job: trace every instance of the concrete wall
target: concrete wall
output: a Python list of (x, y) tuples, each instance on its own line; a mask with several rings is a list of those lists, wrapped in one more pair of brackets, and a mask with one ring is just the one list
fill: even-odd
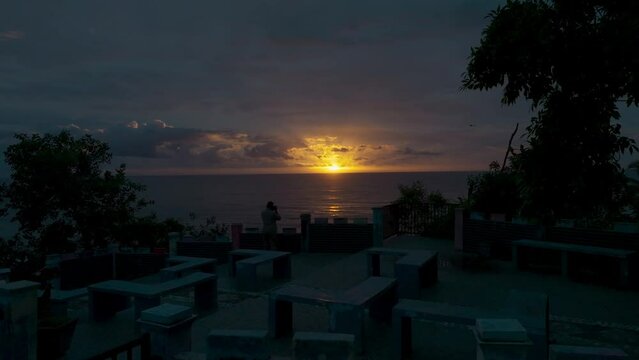
[(28, 281), (18, 281), (0, 285), (0, 360), (36, 360), (37, 356), (37, 292), (39, 284)]

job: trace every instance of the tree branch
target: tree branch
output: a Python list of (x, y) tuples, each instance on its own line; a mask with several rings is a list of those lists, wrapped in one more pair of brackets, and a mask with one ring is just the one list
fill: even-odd
[(511, 135), (508, 145), (506, 153), (502, 164), (501, 171), (502, 173), (506, 167), (506, 163), (508, 158), (508, 155), (513, 152), (512, 143), (513, 139), (516, 134), (518, 130), (519, 123), (517, 123), (515, 129)]

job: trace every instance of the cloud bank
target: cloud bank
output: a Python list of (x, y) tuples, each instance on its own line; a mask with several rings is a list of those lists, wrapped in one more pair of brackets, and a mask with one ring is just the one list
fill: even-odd
[[(500, 159), (516, 121), (526, 125), (531, 115), (526, 104), (505, 108), (499, 104), (499, 92), (459, 92), (460, 82), (472, 46), (477, 44), (488, 13), (503, 0), (412, 0), (396, 2), (376, 0), (249, 1), (195, 0), (184, 3), (168, 0), (114, 0), (109, 2), (24, 0), (4, 3), (0, 18), (0, 131), (51, 131), (70, 124), (103, 136), (132, 171), (169, 173), (191, 167), (194, 173), (212, 168), (289, 170), (296, 165), (303, 170), (312, 166), (319, 143), (331, 148), (328, 154), (318, 154), (325, 160), (336, 154), (345, 162), (361, 162), (363, 166), (391, 166), (425, 170), (484, 169), (491, 160)], [(639, 134), (636, 124), (624, 124), (628, 136)]]

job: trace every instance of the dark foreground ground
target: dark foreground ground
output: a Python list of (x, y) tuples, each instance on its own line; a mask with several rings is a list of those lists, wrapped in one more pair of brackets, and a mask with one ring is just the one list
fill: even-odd
[[(623, 291), (599, 285), (575, 282), (560, 276), (517, 271), (510, 262), (493, 261), (479, 263), (476, 267), (461, 269), (460, 255), (454, 252), (452, 241), (417, 237), (403, 236), (386, 241), (389, 247), (439, 250), (439, 282), (433, 287), (422, 290), (422, 299), (452, 304), (493, 308), (499, 305), (511, 289), (545, 292), (549, 295), (551, 306), (551, 342), (567, 345), (606, 346), (621, 348), (634, 358), (639, 358), (639, 291)], [(195, 321), (192, 330), (192, 351), (204, 354), (206, 350), (206, 334), (212, 329), (266, 329), (268, 316), (268, 290), (283, 284), (268, 280), (268, 266), (261, 269), (264, 291), (249, 293), (236, 291), (234, 280), (228, 277), (228, 265), (218, 266), (219, 285), (219, 309)], [(314, 287), (337, 289), (349, 287), (366, 278), (366, 257), (363, 252), (355, 254), (300, 254), (293, 256), (293, 282)], [(72, 309), (81, 320), (76, 330), (68, 359), (83, 359), (135, 337), (131, 311), (124, 311), (107, 323), (91, 323), (87, 321), (86, 300), (79, 300)], [(469, 359), (475, 356), (474, 337), (470, 328), (436, 323), (414, 322), (414, 358), (445, 359)], [(366, 328), (366, 351), (359, 359), (392, 359), (391, 330), (389, 326), (368, 322)], [(324, 308), (297, 304), (294, 308), (294, 328), (301, 331), (326, 331), (328, 327), (328, 314)], [(273, 355), (291, 356), (291, 339), (273, 341)], [(191, 301), (187, 293), (169, 296), (163, 301), (183, 304)], [(382, 275), (391, 273), (392, 267), (391, 258), (382, 263)], [(139, 281), (155, 281), (154, 277)]]

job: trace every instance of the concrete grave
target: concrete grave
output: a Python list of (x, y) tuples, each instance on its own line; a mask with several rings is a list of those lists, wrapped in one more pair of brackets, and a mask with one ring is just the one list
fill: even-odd
[[(510, 318), (517, 319), (527, 331), (527, 335), (532, 341), (533, 346), (530, 352), (530, 359), (548, 359), (549, 317), (549, 304), (547, 295), (527, 292), (511, 291), (505, 303), (497, 310), (454, 305), (444, 303), (423, 301), (408, 299), (401, 299), (393, 309), (393, 344), (396, 359), (406, 358), (411, 352), (412, 346), (412, 321), (417, 320), (472, 326), (476, 326), (476, 319), (503, 318)], [(525, 302), (522, 297), (528, 297)]]
[(0, 268), (0, 281), (4, 281), (9, 282), (11, 271), (9, 268)]
[(176, 354), (191, 351), (191, 326), (196, 317), (193, 315), (190, 307), (170, 304), (165, 304), (148, 309), (141, 312), (141, 316), (138, 322), (143, 331), (150, 333), (151, 337), (151, 351), (152, 355), (159, 356), (165, 359), (171, 359)]
[(237, 359), (250, 360), (266, 360), (270, 358), (269, 351), (267, 344), (267, 330), (213, 330), (208, 334), (207, 341), (207, 360)]
[(258, 287), (257, 270), (257, 266), (266, 263), (272, 263), (272, 268), (273, 278), (278, 279), (290, 279), (291, 275), (291, 253), (279, 251), (261, 250), (240, 249), (229, 252), (230, 260), (230, 277), (237, 277), (237, 285), (240, 290), (256, 290)]
[(194, 302), (195, 310), (199, 313), (211, 310), (217, 307), (217, 276), (212, 274), (196, 272), (177, 279), (155, 284), (143, 284), (126, 281), (114, 280), (103, 282), (89, 286), (89, 318), (94, 321), (104, 321), (114, 316), (117, 312), (126, 309), (130, 304), (130, 298), (134, 299), (134, 314), (136, 321), (143, 310), (160, 305), (162, 296), (189, 288), (194, 288)]
[(183, 256), (172, 256), (167, 259), (169, 266), (160, 270), (160, 276), (162, 281), (167, 281), (177, 279), (196, 272), (201, 272), (214, 274), (216, 271), (217, 260), (213, 259), (189, 257)]
[(602, 360), (625, 359), (629, 359), (629, 357), (623, 350), (615, 348), (593, 347), (577, 346), (555, 345), (550, 345), (550, 360)]
[(419, 299), (421, 288), (435, 284), (438, 280), (438, 251), (432, 251), (374, 247), (367, 249), (367, 267), (369, 276), (381, 276), (381, 270), (380, 260), (381, 256), (395, 256), (400, 258), (394, 263), (394, 275), (398, 283), (399, 298)]
[(522, 325), (517, 320), (511, 319), (476, 319), (476, 329), (479, 336), (483, 341), (519, 342), (525, 341), (527, 340), (526, 331)]
[(354, 335), (350, 334), (333, 333), (311, 332), (296, 332), (293, 339), (294, 343), (294, 358), (297, 360), (315, 360), (320, 359), (343, 360), (352, 359), (355, 339)]
[(38, 283), (27, 281), (17, 281), (0, 285), (0, 359), (25, 360), (37, 360), (37, 323), (38, 319), (37, 292), (39, 287)]
[(476, 325), (475, 332), (477, 344), (477, 360), (526, 360), (529, 350), (532, 346), (532, 342), (528, 339), (525, 328), (516, 319), (476, 319)]
[(296, 285), (288, 285), (271, 292), (269, 298), (269, 333), (276, 338), (293, 334), (293, 304), (297, 303), (326, 306), (329, 311), (329, 331), (336, 333), (345, 333), (354, 335), (356, 352), (361, 352), (364, 348), (364, 309), (369, 308), (369, 317), (384, 322), (390, 322), (392, 315), (392, 308), (397, 302), (397, 284), (395, 279), (382, 277), (369, 277), (364, 281), (347, 290), (340, 291), (326, 290)]

